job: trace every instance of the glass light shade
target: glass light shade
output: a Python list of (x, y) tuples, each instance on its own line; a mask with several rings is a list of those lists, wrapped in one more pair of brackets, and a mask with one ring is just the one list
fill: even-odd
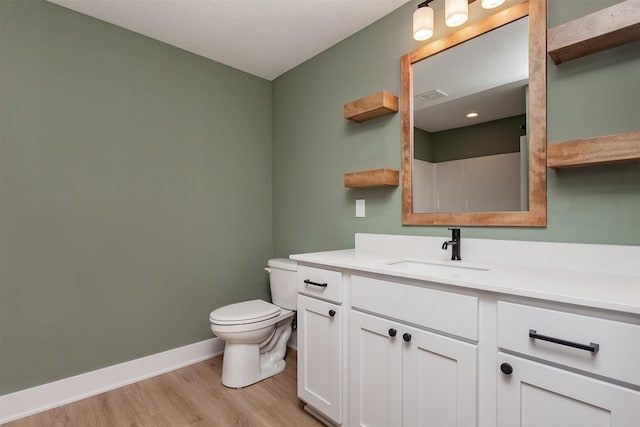
[(445, 22), (448, 27), (456, 27), (461, 25), (467, 21), (468, 15), (468, 0), (445, 0)]
[(428, 39), (432, 37), (434, 32), (434, 12), (432, 8), (425, 6), (426, 7), (421, 7), (416, 10), (413, 15), (413, 38), (418, 41), (423, 41)]
[(482, 8), (487, 9), (489, 9), (497, 7), (501, 5), (506, 1), (504, 0), (482, 0), (481, 3)]

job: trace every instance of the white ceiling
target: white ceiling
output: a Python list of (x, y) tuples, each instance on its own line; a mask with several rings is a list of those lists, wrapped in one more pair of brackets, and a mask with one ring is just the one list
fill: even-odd
[[(414, 126), (432, 132), (436, 132), (490, 121), (525, 113), (525, 87), (528, 83), (528, 18), (523, 18), (433, 56), (413, 65), (414, 117)], [(429, 95), (438, 90), (447, 95), (429, 100)], [(468, 112), (479, 112), (479, 117), (472, 119), (465, 118)]]
[(172, 45), (268, 80), (272, 80), (381, 18), (410, 0), (47, 0), (54, 3)]

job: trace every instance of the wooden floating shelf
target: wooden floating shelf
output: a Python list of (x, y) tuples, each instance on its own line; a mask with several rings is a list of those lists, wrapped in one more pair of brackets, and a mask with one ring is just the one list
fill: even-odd
[(344, 104), (344, 118), (358, 122), (362, 122), (376, 118), (385, 115), (398, 112), (398, 97), (386, 91), (382, 91), (363, 98)]
[(640, 39), (640, 0), (627, 0), (561, 25), (555, 27), (548, 30), (547, 41), (547, 52), (556, 65), (594, 53), (634, 41)]
[(574, 140), (548, 144), (547, 149), (547, 166), (551, 168), (559, 169), (595, 165), (622, 163), (640, 161), (640, 130), (630, 132), (605, 136)]
[(375, 169), (373, 170), (368, 170), (356, 172), (344, 173), (344, 186), (347, 188), (364, 188), (386, 186), (399, 186), (399, 171), (388, 169)]

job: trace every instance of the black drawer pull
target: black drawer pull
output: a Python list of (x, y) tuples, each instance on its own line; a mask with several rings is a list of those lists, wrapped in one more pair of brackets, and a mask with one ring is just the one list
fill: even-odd
[(334, 317), (336, 313), (335, 310), (329, 310), (328, 314), (329, 314), (330, 317)]
[(564, 340), (562, 339), (547, 336), (538, 334), (536, 330), (530, 329), (529, 332), (529, 337), (531, 338), (554, 343), (579, 349), (584, 350), (595, 353), (599, 351), (599, 344), (595, 343), (591, 343), (587, 345)]
[(326, 287), (328, 286), (327, 283), (320, 283), (314, 282), (308, 279), (307, 279), (303, 281), (305, 282), (304, 283), (308, 285), (312, 285), (320, 287)]

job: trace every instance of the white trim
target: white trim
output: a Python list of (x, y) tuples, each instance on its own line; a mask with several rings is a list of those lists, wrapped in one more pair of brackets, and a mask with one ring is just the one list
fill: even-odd
[(222, 354), (224, 350), (224, 341), (219, 338), (213, 338), (207, 340), (122, 363), (38, 386), (9, 394), (0, 396), (0, 424), (11, 421), (114, 389), (186, 366)]

